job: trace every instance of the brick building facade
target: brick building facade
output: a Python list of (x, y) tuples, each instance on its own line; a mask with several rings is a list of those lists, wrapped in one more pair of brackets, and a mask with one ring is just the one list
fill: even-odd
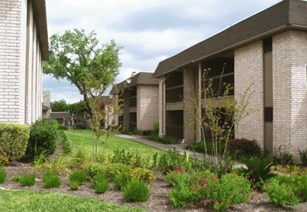
[[(159, 63), (153, 77), (159, 78), (159, 113), (160, 135), (165, 135), (175, 136), (179, 139), (183, 139), (187, 143), (200, 140), (200, 124), (195, 121), (189, 105), (192, 95), (201, 103), (201, 97), (198, 93), (203, 86), (202, 72), (209, 67), (211, 71), (210, 77), (213, 81), (221, 78), (220, 73), (226, 63), (226, 68), (224, 76), (227, 83), (233, 84), (235, 91), (225, 98), (239, 98), (246, 88), (252, 84), (254, 92), (250, 101), (250, 105), (256, 111), (245, 118), (235, 130), (235, 137), (240, 138), (255, 139), (261, 147), (273, 154), (280, 152), (292, 153), (297, 161), (299, 157), (298, 150), (307, 150), (307, 9), (307, 2), (298, 0), (285, 0), (246, 19), (207, 39)], [(203, 108), (199, 103), (198, 110)]]
[(0, 2), (0, 122), (11, 122), (31, 124), (42, 116), (42, 61), (48, 59), (48, 41), (46, 15), (46, 8), (44, 0), (7, 0)]

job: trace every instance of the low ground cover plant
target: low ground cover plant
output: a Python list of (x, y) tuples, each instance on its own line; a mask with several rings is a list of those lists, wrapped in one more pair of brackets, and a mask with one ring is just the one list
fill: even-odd
[(14, 181), (19, 182), (20, 186), (33, 186), (35, 183), (35, 178), (34, 174), (28, 173), (23, 175), (22, 175), (18, 177), (16, 177), (15, 176)]
[(72, 173), (69, 177), (69, 185), (72, 190), (74, 190), (78, 189), (78, 187), (82, 184), (87, 181), (87, 177), (85, 172), (83, 171), (76, 171)]
[(299, 149), (299, 152), (302, 163), (303, 166), (307, 166), (307, 149), (300, 151)]
[(130, 183), (132, 180), (132, 176), (131, 178), (130, 174), (126, 173), (122, 173), (118, 175), (113, 179), (115, 180), (113, 180), (115, 187), (119, 190), (124, 191)]
[(4, 171), (3, 167), (0, 166), (0, 184), (4, 183), (6, 180), (7, 176), (5, 170)]
[(62, 146), (63, 151), (64, 155), (70, 154), (72, 150), (71, 144), (68, 139), (65, 133), (61, 130), (58, 133), (58, 134), (61, 140)]
[(45, 188), (56, 188), (60, 186), (61, 184), (61, 180), (58, 175), (55, 171), (50, 170), (46, 172), (43, 176), (43, 183)]
[(125, 200), (133, 202), (143, 202), (147, 201), (150, 195), (150, 191), (146, 183), (136, 180), (134, 180), (130, 182), (127, 187), (124, 191), (124, 196)]
[(109, 186), (109, 184), (107, 178), (104, 174), (99, 174), (95, 176), (94, 176), (92, 180), (95, 191), (95, 192), (99, 194), (100, 193), (104, 193), (108, 190)]

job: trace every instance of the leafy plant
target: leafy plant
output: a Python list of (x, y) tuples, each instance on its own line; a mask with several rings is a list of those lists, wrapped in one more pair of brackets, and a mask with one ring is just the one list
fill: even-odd
[(96, 193), (104, 193), (108, 190), (109, 186), (109, 184), (105, 175), (104, 174), (100, 174), (93, 177), (93, 183), (95, 190)]
[(220, 211), (225, 211), (229, 206), (233, 204), (246, 203), (250, 199), (252, 191), (250, 182), (248, 180), (241, 176), (239, 176), (233, 173), (229, 173), (222, 176), (221, 181), (218, 187), (217, 186), (217, 190), (214, 194), (214, 204), (213, 206), (215, 210)]
[(65, 155), (70, 154), (72, 150), (71, 145), (71, 144), (68, 139), (66, 135), (63, 131), (64, 130), (60, 130), (59, 133), (58, 133), (61, 139), (62, 146), (63, 150), (63, 154)]
[(133, 179), (145, 182), (146, 183), (150, 183), (154, 178), (153, 171), (149, 169), (145, 168), (136, 168), (130, 171), (132, 172), (130, 174)]
[(169, 200), (171, 204), (175, 207), (180, 207), (184, 206), (189, 203), (194, 201), (198, 199), (197, 198), (194, 192), (192, 192), (189, 186), (184, 184), (182, 184), (171, 191), (168, 195)]
[(242, 159), (241, 157), (241, 162), (245, 164), (246, 167), (244, 167), (240, 168), (240, 171), (245, 175), (243, 176), (247, 177), (255, 188), (262, 188), (263, 184), (269, 179), (275, 175), (272, 171), (271, 169), (274, 164), (270, 159), (254, 157), (243, 157)]
[(166, 183), (174, 187), (179, 187), (181, 185), (189, 185), (190, 181), (190, 174), (186, 172), (183, 170), (175, 170), (171, 172), (168, 172), (164, 179)]
[(260, 145), (254, 140), (250, 140), (243, 138), (241, 139), (233, 139), (229, 141), (228, 146), (228, 150), (231, 155), (236, 157), (236, 159), (239, 155), (239, 157), (250, 156), (260, 156), (262, 155), (262, 151)]
[(21, 186), (33, 186), (35, 183), (35, 176), (32, 174), (28, 174), (30, 173), (26, 174), (25, 174), (18, 177), (14, 178), (15, 181), (19, 182)]
[(176, 150), (168, 150), (167, 152), (162, 154), (159, 159), (158, 166), (159, 170), (161, 170), (164, 174), (175, 169), (180, 169), (183, 165), (184, 160), (183, 156), (179, 154)]
[(4, 171), (3, 167), (0, 166), (0, 184), (4, 183), (6, 180), (7, 176), (5, 170)]
[(125, 173), (122, 173), (118, 175), (114, 178), (114, 182), (115, 186), (118, 190), (122, 190), (123, 192), (125, 190), (132, 180), (131, 176), (129, 174)]
[(306, 149), (302, 151), (299, 150), (300, 157), (303, 165), (306, 166), (307, 166), (307, 149)]
[(267, 193), (270, 199), (270, 201), (274, 203), (275, 204), (284, 206), (291, 205), (295, 205), (299, 203), (300, 201), (298, 197), (296, 196), (291, 187), (289, 184), (280, 182), (278, 179), (274, 178), (270, 180), (267, 185)]
[(52, 171), (50, 171), (50, 170), (46, 172), (43, 176), (43, 183), (45, 188), (56, 188), (60, 186), (61, 185), (61, 181), (59, 177), (56, 172)]
[(293, 156), (289, 153), (278, 152), (280, 153), (276, 155), (274, 155), (273, 159), (274, 163), (284, 165), (293, 165), (294, 163)]
[(87, 176), (94, 177), (96, 175), (100, 174), (107, 173), (107, 169), (104, 165), (100, 163), (96, 163), (90, 162), (91, 163), (86, 163), (85, 166), (85, 171)]
[(121, 163), (113, 163), (115, 164), (111, 164), (108, 168), (107, 166), (107, 174), (110, 179), (114, 179), (115, 177), (116, 176), (121, 173), (128, 173), (130, 172), (130, 168), (126, 165)]
[(12, 160), (18, 159), (22, 157), (25, 153), (29, 137), (29, 127), (26, 125), (11, 123), (0, 123), (0, 165), (3, 164), (7, 164)]
[(86, 182), (87, 178), (86, 173), (83, 171), (76, 171), (72, 173), (69, 177), (69, 185), (73, 190), (78, 189), (78, 188), (82, 183)]
[(129, 201), (134, 202), (143, 202), (147, 201), (150, 195), (150, 192), (148, 186), (144, 182), (136, 180), (134, 180), (130, 182), (130, 183), (124, 191), (124, 198)]

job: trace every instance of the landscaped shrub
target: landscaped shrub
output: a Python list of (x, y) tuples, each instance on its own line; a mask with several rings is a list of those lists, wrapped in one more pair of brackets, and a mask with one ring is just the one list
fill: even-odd
[(104, 174), (100, 174), (93, 177), (93, 182), (94, 188), (96, 193), (105, 193), (108, 189), (109, 188), (109, 184), (105, 175)]
[(29, 127), (26, 125), (10, 123), (0, 123), (0, 164), (7, 164), (12, 160), (18, 159), (24, 155), (28, 141), (29, 137)]
[(13, 179), (18, 182), (19, 182), (21, 186), (33, 186), (35, 183), (35, 176), (32, 174), (26, 174), (22, 175)]
[(175, 170), (171, 172), (168, 172), (164, 179), (166, 183), (174, 187), (177, 187), (184, 184), (185, 185), (189, 185), (190, 179), (190, 174), (186, 172), (183, 170)]
[(78, 188), (82, 183), (86, 182), (87, 178), (86, 173), (83, 171), (76, 171), (72, 173), (69, 178), (69, 184), (70, 188), (74, 190), (78, 189)]
[(242, 163), (244, 163), (246, 167), (242, 167), (240, 170), (244, 175), (252, 184), (254, 188), (262, 188), (264, 183), (269, 179), (275, 175), (272, 171), (271, 169), (274, 164), (273, 163), (270, 159), (254, 157), (244, 157), (240, 159)]
[(273, 160), (275, 164), (288, 165), (293, 165), (294, 163), (293, 157), (290, 153), (286, 153), (280, 152), (278, 154), (274, 155)]
[(111, 179), (113, 180), (115, 177), (116, 176), (120, 174), (121, 173), (128, 173), (130, 172), (130, 168), (126, 165), (121, 163), (113, 163), (115, 164), (111, 164), (108, 168), (107, 166), (107, 176)]
[(127, 151), (124, 149), (121, 150), (119, 149), (115, 150), (114, 150), (111, 158), (110, 159), (111, 162), (114, 163), (120, 163), (128, 165), (133, 168), (138, 167), (144, 167), (148, 166), (149, 160), (140, 156), (138, 153)]
[(260, 147), (258, 143), (254, 140), (250, 140), (243, 138), (241, 139), (233, 139), (229, 141), (228, 146), (228, 150), (230, 154), (236, 157), (249, 156), (261, 156), (262, 154), (261, 148)]
[(95, 163), (89, 162), (91, 163), (86, 163), (85, 168), (86, 175), (90, 177), (94, 177), (96, 175), (104, 173), (105, 174), (107, 173), (107, 169), (104, 164), (99, 163)]
[(145, 182), (146, 183), (150, 183), (154, 178), (153, 171), (146, 168), (136, 168), (132, 169), (130, 174), (133, 179)]
[(59, 130), (68, 130), (68, 127), (63, 125), (59, 125)]
[(26, 152), (26, 155), (30, 157), (34, 157), (40, 155), (41, 153), (45, 153), (46, 155), (51, 154), (54, 152), (56, 145), (56, 141), (58, 128), (58, 124), (57, 121), (50, 119), (44, 119), (36, 122), (31, 126), (30, 131), (30, 136), (29, 141)]
[(250, 182), (248, 180), (241, 176), (239, 176), (233, 173), (229, 173), (222, 176), (221, 181), (217, 188), (217, 190), (214, 194), (214, 204), (213, 206), (215, 210), (220, 211), (225, 211), (230, 205), (248, 202), (251, 196), (252, 191)]
[(147, 201), (150, 195), (150, 192), (148, 186), (144, 182), (136, 180), (134, 180), (130, 182), (130, 183), (124, 191), (124, 197), (127, 201), (136, 202), (143, 202)]
[(307, 166), (307, 148), (306, 150), (300, 151), (299, 152), (302, 163), (304, 166)]
[(197, 197), (194, 192), (193, 193), (188, 185), (183, 184), (173, 189), (168, 195), (170, 203), (175, 207), (182, 207), (189, 203), (197, 200)]
[(50, 171), (50, 170), (46, 172), (43, 176), (43, 183), (45, 188), (56, 188), (60, 186), (61, 184), (61, 180), (57, 174), (56, 172), (52, 171)]
[(4, 183), (6, 180), (7, 175), (6, 174), (5, 169), (4, 171), (3, 167), (0, 166), (0, 184)]
[(176, 150), (170, 150), (165, 153), (162, 154), (159, 158), (158, 162), (158, 166), (159, 170), (163, 172), (165, 174), (176, 169), (181, 169), (183, 165), (184, 160), (183, 156), (179, 154)]
[(270, 180), (269, 181), (267, 185), (267, 193), (270, 199), (270, 201), (274, 203), (275, 204), (284, 206), (289, 205), (295, 205), (299, 203), (300, 201), (298, 197), (297, 197), (292, 189), (292, 185), (288, 184), (289, 183), (281, 182), (278, 178), (274, 178)]
[(132, 180), (131, 176), (129, 174), (125, 173), (122, 173), (118, 175), (114, 178), (114, 182), (115, 186), (118, 190), (122, 190), (123, 192), (125, 190)]
[(70, 154), (72, 150), (71, 145), (71, 144), (68, 139), (65, 133), (61, 130), (62, 131), (58, 131), (60, 132), (58, 133), (61, 139), (62, 146), (64, 155)]

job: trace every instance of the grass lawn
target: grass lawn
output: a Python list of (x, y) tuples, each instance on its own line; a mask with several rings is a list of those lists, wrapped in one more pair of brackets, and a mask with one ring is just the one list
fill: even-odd
[[(98, 151), (100, 152), (103, 151), (103, 155), (107, 155), (111, 154), (114, 150), (119, 149), (123, 149), (130, 152), (137, 152), (142, 156), (147, 157), (151, 157), (156, 153), (158, 153), (162, 151), (142, 144), (118, 137), (111, 135), (105, 144), (102, 143), (106, 140), (104, 136), (100, 138), (99, 147)], [(81, 149), (88, 153), (92, 153), (92, 131), (88, 130), (74, 130), (70, 131), (65, 131), (65, 133), (70, 141), (72, 141), (73, 147), (75, 149)]]
[(130, 212), (145, 211), (138, 208), (123, 206), (116, 205), (93, 199), (54, 193), (38, 191), (18, 191), (0, 190), (0, 211), (10, 212), (11, 211), (21, 211), (25, 212), (40, 211), (48, 212), (59, 211), (63, 212), (80, 211), (84, 211), (88, 212), (95, 211), (125, 211)]

